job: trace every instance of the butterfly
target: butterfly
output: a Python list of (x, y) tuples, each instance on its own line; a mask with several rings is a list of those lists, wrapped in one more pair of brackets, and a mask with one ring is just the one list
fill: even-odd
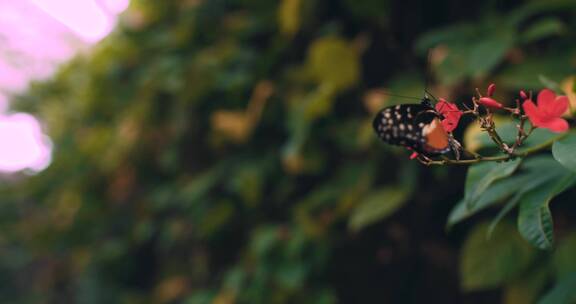
[(447, 153), (453, 151), (458, 159), (459, 157), (460, 145), (453, 137), (451, 133), (446, 131), (441, 122), (445, 118), (432, 105), (431, 100), (426, 95), (419, 104), (403, 104), (387, 107), (379, 111), (373, 121), (373, 127), (378, 136), (385, 142), (391, 144), (404, 146), (425, 156), (435, 156)]

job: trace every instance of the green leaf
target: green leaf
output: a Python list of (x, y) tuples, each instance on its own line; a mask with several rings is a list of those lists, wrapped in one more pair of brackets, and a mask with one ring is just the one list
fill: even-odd
[(521, 168), (523, 174), (524, 180), (518, 180), (519, 184), (516, 188), (517, 192), (504, 206), (492, 221), (489, 230), (489, 237), (498, 223), (507, 214), (519, 203), (521, 198), (528, 192), (539, 187), (547, 182), (555, 180), (562, 177), (566, 172), (547, 156), (541, 156), (530, 158), (524, 162)]
[(447, 225), (448, 228), (480, 211), (493, 205), (515, 194), (514, 198), (511, 198), (492, 222), (493, 227), (511, 210), (516, 206), (521, 196), (539, 186), (549, 181), (559, 179), (567, 172), (560, 166), (550, 156), (535, 156), (524, 160), (514, 175), (494, 182), (485, 190), (474, 205), (468, 206), (464, 198), (454, 207), (450, 214)]
[(204, 290), (200, 289), (196, 291), (195, 290), (194, 294), (187, 298), (184, 303), (187, 304), (200, 304), (213, 303), (217, 296), (216, 292), (211, 290)]
[(567, 275), (558, 281), (554, 287), (544, 297), (538, 301), (538, 304), (570, 304), (576, 302), (576, 273), (572, 273)]
[(415, 48), (419, 53), (424, 54), (429, 50), (434, 47), (441, 43), (445, 44), (450, 42), (467, 40), (470, 36), (474, 35), (477, 28), (474, 24), (468, 23), (461, 23), (429, 31), (419, 37), (415, 44)]
[(374, 22), (380, 26), (384, 26), (389, 25), (391, 9), (392, 5), (389, 1), (373, 0), (355, 1), (357, 0), (344, 0), (343, 3), (348, 11), (358, 19), (364, 22), (369, 21)]
[(557, 18), (550, 17), (541, 20), (533, 24), (524, 31), (521, 35), (521, 40), (526, 43), (532, 42), (555, 35), (559, 34), (563, 32), (565, 28), (564, 24)]
[(576, 232), (572, 232), (572, 233), (561, 239), (560, 239), (556, 248), (553, 255), (553, 263), (555, 270), (557, 278), (560, 278), (572, 272), (576, 273), (576, 260), (574, 256), (576, 252)]
[(568, 0), (556, 0), (552, 1), (529, 1), (524, 5), (513, 11), (508, 15), (508, 20), (512, 25), (516, 26), (530, 17), (537, 14), (544, 14), (548, 12), (559, 11), (565, 11), (573, 9), (575, 5), (574, 1)]
[(234, 211), (233, 204), (225, 200), (223, 200), (212, 205), (209, 209), (205, 211), (201, 220), (197, 223), (196, 228), (198, 234), (203, 237), (207, 237), (210, 236), (226, 225), (229, 220), (233, 217)]
[(295, 262), (284, 262), (279, 266), (279, 270), (275, 272), (275, 280), (278, 285), (290, 290), (297, 290), (302, 287), (304, 283), (307, 272), (306, 266), (301, 263)]
[(360, 58), (356, 50), (352, 48), (346, 40), (335, 37), (324, 37), (313, 42), (308, 52), (307, 65), (313, 77), (320, 83), (332, 86), (339, 90), (347, 89), (357, 83), (360, 78)]
[(310, 295), (310, 296), (312, 300), (307, 303), (328, 304), (333, 304), (338, 303), (338, 299), (336, 295), (334, 290), (330, 289), (323, 289), (311, 294)]
[(485, 75), (504, 59), (504, 57), (507, 53), (514, 43), (514, 29), (505, 26), (504, 25), (490, 35), (486, 35), (484, 39), (479, 41), (474, 44), (469, 55), (468, 68), (472, 75), (476, 76), (476, 77)]
[(277, 245), (279, 238), (279, 227), (271, 225), (266, 226), (258, 227), (252, 234), (252, 239), (250, 243), (250, 252), (259, 258), (263, 258)]
[(235, 291), (239, 291), (242, 287), (243, 284), (246, 280), (247, 275), (245, 271), (240, 267), (236, 266), (229, 270), (227, 272), (223, 280), (223, 286), (228, 289)]
[(279, 26), (281, 32), (288, 35), (292, 35), (296, 33), (300, 29), (301, 21), (301, 0), (283, 0), (279, 6), (278, 17)]
[(534, 195), (529, 195), (521, 202), (518, 221), (518, 229), (528, 242), (541, 249), (551, 249), (553, 242), (553, 222), (550, 211), (547, 205), (541, 204), (541, 197), (534, 197)]
[(473, 206), (488, 187), (495, 182), (513, 174), (520, 164), (522, 160), (521, 159), (517, 159), (504, 163), (489, 162), (487, 163), (481, 163), (470, 167), (467, 174), (465, 186), (465, 196), (464, 200), (469, 208)]
[(358, 231), (367, 226), (383, 219), (389, 216), (402, 206), (406, 201), (408, 192), (405, 189), (397, 187), (387, 187), (369, 194), (367, 198), (358, 205), (354, 210), (349, 221), (349, 228), (354, 231)]
[(337, 87), (333, 85), (329, 82), (325, 82), (319, 86), (312, 92), (306, 96), (306, 106), (304, 112), (305, 117), (308, 121), (312, 121), (329, 113), (332, 108), (333, 103), (337, 92)]
[(511, 198), (508, 201), (500, 210), (498, 214), (495, 216), (491, 222), (487, 232), (487, 238), (491, 238), (494, 231), (500, 221), (515, 207), (516, 207), (521, 198), (524, 193), (522, 192), (518, 192)]
[(461, 200), (452, 210), (449, 216), (448, 222), (447, 224), (448, 228), (457, 223), (471, 216), (479, 211), (489, 207), (499, 202), (515, 193), (527, 182), (533, 177), (525, 174), (523, 175), (518, 175), (497, 181), (487, 189), (483, 193), (475, 204), (469, 208), (464, 199)]
[(460, 41), (450, 47), (450, 52), (443, 61), (438, 64), (436, 68), (436, 75), (438, 75), (439, 81), (447, 85), (452, 85), (476, 72), (471, 70), (470, 66), (467, 62), (474, 47), (467, 41)]
[(572, 75), (573, 71), (570, 66), (565, 64), (573, 57), (572, 52), (567, 50), (552, 50), (536, 58), (534, 57), (520, 65), (512, 65), (504, 66), (493, 81), (501, 86), (513, 89), (525, 89), (529, 88), (540, 89), (542, 85), (537, 76), (541, 74), (546, 75), (552, 79), (564, 79), (568, 76)]
[(183, 185), (183, 187), (180, 193), (180, 196), (183, 201), (187, 203), (192, 204), (202, 199), (218, 182), (222, 175), (222, 174), (227, 167), (225, 163), (214, 167), (196, 176), (190, 181)]
[(447, 49), (446, 55), (436, 67), (438, 77), (440, 81), (446, 84), (451, 84), (460, 81), (464, 78), (484, 76), (501, 62), (509, 50), (514, 46), (515, 38), (515, 28), (503, 19), (492, 16), (489, 16), (472, 24), (468, 23), (460, 24), (429, 32), (421, 36), (416, 43), (416, 51), (423, 52), (440, 44)]
[(566, 137), (559, 140), (554, 143), (552, 147), (552, 153), (555, 159), (566, 168), (576, 173), (576, 158), (574, 153), (576, 150), (576, 133), (571, 133)]
[(461, 279), (461, 283), (464, 290), (469, 291), (486, 289), (498, 287), (505, 283), (510, 281), (519, 275), (530, 265), (535, 253), (533, 249), (522, 240), (512, 225), (508, 223), (504, 223), (497, 227), (493, 238), (487, 240), (486, 235), (488, 225), (484, 223), (475, 227), (466, 240), (463, 248), (460, 263)]
[(568, 187), (573, 185), (576, 181), (576, 175), (572, 174), (566, 174), (560, 181), (554, 180), (550, 181), (539, 187), (525, 194), (521, 199), (518, 218), (518, 229), (522, 236), (530, 243), (540, 249), (551, 249), (553, 242), (553, 224), (551, 214), (549, 208), (549, 203), (553, 197), (562, 192)]
[(545, 74), (542, 74), (538, 75), (538, 78), (543, 85), (548, 88), (552, 90), (558, 92), (562, 92), (561, 87), (559, 83), (544, 75)]
[(537, 298), (540, 296), (541, 292), (546, 286), (549, 280), (549, 269), (547, 263), (536, 263), (537, 265), (530, 267), (530, 270), (523, 274), (523, 275), (506, 286), (504, 290), (502, 303), (510, 304), (521, 303), (535, 303)]

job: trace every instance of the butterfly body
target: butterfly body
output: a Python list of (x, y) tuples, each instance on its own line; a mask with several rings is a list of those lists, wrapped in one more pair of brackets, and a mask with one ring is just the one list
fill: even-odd
[(404, 146), (419, 153), (430, 156), (438, 155), (446, 153), (451, 150), (452, 142), (452, 137), (443, 127), (441, 123), (442, 115), (435, 110), (432, 106), (429, 99), (424, 98), (420, 104), (402, 104), (388, 107), (379, 111), (373, 121), (373, 127), (375, 131), (382, 140), (390, 144)]

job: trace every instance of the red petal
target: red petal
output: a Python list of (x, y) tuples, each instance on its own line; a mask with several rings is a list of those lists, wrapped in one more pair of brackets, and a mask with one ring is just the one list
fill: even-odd
[(451, 132), (458, 127), (459, 120), (462, 114), (459, 112), (454, 114), (450, 117), (450, 120), (453, 126), (451, 129), (444, 129), (448, 132)]
[(554, 117), (559, 117), (561, 116), (568, 110), (569, 100), (567, 96), (557, 96), (555, 100), (553, 107), (550, 112), (552, 113)]
[(444, 130), (448, 132), (452, 132), (457, 126), (457, 122), (451, 121), (453, 120), (445, 119), (441, 121), (441, 124)]
[(446, 113), (453, 111), (459, 111), (457, 107), (453, 104), (448, 102), (441, 98), (440, 98), (438, 103), (436, 104), (435, 109), (440, 113), (444, 115)]
[(441, 123), (443, 128), (448, 132), (452, 132), (458, 125), (459, 120), (462, 115), (462, 113), (455, 104), (447, 102), (441, 98), (435, 107), (436, 109), (444, 118)]
[(444, 109), (446, 106), (447, 102), (446, 102), (442, 99), (440, 99), (438, 103), (436, 103), (435, 107), (436, 111), (439, 111), (437, 112), (442, 113)]
[(541, 127), (546, 128), (554, 132), (558, 133), (567, 131), (569, 129), (569, 125), (567, 121), (561, 118), (554, 118), (552, 119), (544, 122), (540, 125), (538, 126)]
[(449, 113), (446, 113), (444, 117), (446, 118), (442, 121), (442, 125), (447, 132), (451, 132), (458, 127), (459, 120), (462, 115), (462, 112), (453, 112)]
[(538, 107), (541, 111), (542, 112), (547, 114), (551, 114), (552, 111), (550, 111), (554, 106), (554, 102), (556, 98), (556, 94), (552, 91), (548, 89), (542, 89), (538, 95), (537, 99), (537, 103)]
[(523, 107), (526, 114), (529, 118), (530, 122), (535, 126), (540, 126), (543, 122), (543, 118), (540, 111), (539, 110), (533, 102), (532, 100), (528, 99), (523, 103)]

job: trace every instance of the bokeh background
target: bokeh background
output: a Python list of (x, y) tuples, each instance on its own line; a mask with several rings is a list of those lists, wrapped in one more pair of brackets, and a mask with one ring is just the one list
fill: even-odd
[[(519, 89), (536, 90), (548, 85), (572, 95), (576, 60), (576, 2), (570, 1), (281, 0), (131, 0), (129, 7), (109, 5), (108, 18), (120, 13), (114, 29), (100, 23), (64, 40), (71, 44), (50, 61), (63, 62), (56, 71), (46, 70), (33, 84), (21, 79), (19, 90), (3, 90), (12, 107), (8, 116), (21, 111), (37, 134), (36, 165), (6, 167), (0, 188), (0, 301), (7, 303), (418, 303), (533, 303), (551, 286), (555, 273), (575, 269), (574, 190), (565, 194), (552, 205), (561, 250), (537, 251), (519, 238), (512, 221), (501, 223), (502, 235), (491, 243), (483, 238), (484, 221), (495, 214), (490, 209), (447, 230), (449, 212), (462, 196), (466, 167), (426, 167), (408, 159), (409, 151), (379, 142), (370, 124), (375, 112), (384, 106), (417, 101), (390, 96), (385, 93), (422, 97), (425, 85), (434, 94), (457, 103), (468, 101), (475, 90), (496, 82), (498, 100), (513, 101)], [(460, 267), (465, 247), (476, 261), (505, 261), (493, 267)], [(14, 55), (3, 53), (0, 60), (16, 72), (31, 66), (26, 61), (9, 61)], [(465, 120), (455, 136), (465, 138)], [(55, 27), (70, 27), (62, 16)], [(47, 51), (40, 42), (31, 54)], [(0, 149), (6, 150), (14, 143), (5, 139)], [(88, 6), (80, 6), (75, 13), (95, 10)], [(5, 33), (17, 33), (17, 28), (2, 27)], [(0, 71), (5, 79), (12, 80), (17, 76)], [(539, 264), (555, 265), (540, 271)], [(39, 38), (48, 27), (39, 26)], [(100, 8), (114, 1), (99, 1)]]

